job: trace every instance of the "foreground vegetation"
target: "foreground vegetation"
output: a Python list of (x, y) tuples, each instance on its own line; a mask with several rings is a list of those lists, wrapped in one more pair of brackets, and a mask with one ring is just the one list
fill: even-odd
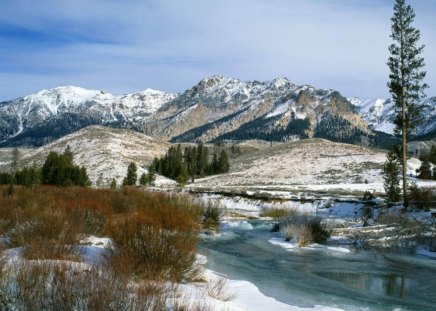
[[(61, 309), (70, 310), (74, 309), (87, 310), (92, 306), (92, 310), (164, 310), (169, 298), (175, 295), (173, 286), (165, 285), (198, 279), (198, 268), (195, 260), (197, 243), (204, 206), (186, 196), (162, 193), (152, 193), (126, 187), (120, 190), (100, 190), (78, 187), (62, 188), (47, 186), (24, 187), (16, 186), (14, 193), (8, 194), (6, 185), (0, 188), (0, 236), (0, 244), (5, 251), (0, 262), (0, 309), (51, 310)], [(83, 243), (88, 236), (107, 237), (110, 241), (111, 246), (103, 249), (103, 262), (96, 263), (85, 260)], [(18, 254), (18, 260), (11, 263), (8, 259), (14, 254)]]

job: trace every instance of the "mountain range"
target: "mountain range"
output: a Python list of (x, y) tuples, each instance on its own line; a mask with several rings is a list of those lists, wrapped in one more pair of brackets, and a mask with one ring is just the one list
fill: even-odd
[[(119, 96), (115, 96), (104, 91), (90, 90), (72, 86), (61, 87), (41, 91), (31, 95), (0, 103), (0, 146), (40, 146), (90, 125), (103, 125), (118, 128), (129, 128), (157, 138), (174, 142), (195, 141), (213, 142), (227, 140), (261, 139), (271, 141), (289, 141), (304, 138), (320, 137), (334, 141), (367, 145), (380, 145), (392, 139), (394, 111), (392, 102), (388, 99), (364, 100), (343, 97), (340, 92), (333, 90), (317, 89), (309, 85), (297, 85), (285, 78), (278, 78), (271, 81), (245, 81), (219, 76), (213, 76), (202, 80), (194, 86), (182, 93), (174, 94), (148, 89), (141, 92)], [(416, 136), (427, 138), (436, 137), (436, 96), (423, 101), (425, 121), (415, 131)]]

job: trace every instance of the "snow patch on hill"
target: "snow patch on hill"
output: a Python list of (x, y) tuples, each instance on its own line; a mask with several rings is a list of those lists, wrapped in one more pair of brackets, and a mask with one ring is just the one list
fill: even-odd
[[(384, 152), (353, 145), (332, 142), (319, 139), (311, 139), (278, 145), (270, 149), (264, 149), (232, 159), (231, 164), (231, 171), (227, 174), (212, 176), (197, 180), (190, 188), (233, 188), (239, 187), (253, 189), (281, 189), (285, 191), (291, 189), (303, 192), (308, 191), (354, 192), (375, 191), (380, 193), (384, 192), (383, 188), (382, 167), (387, 158)], [(412, 157), (408, 162), (408, 172), (411, 181), (415, 181), (416, 170), (420, 165), (420, 161)], [(418, 185), (436, 187), (436, 182), (431, 182), (418, 181)]]
[[(118, 185), (122, 184), (122, 179), (126, 176), (127, 168), (130, 162), (135, 162), (138, 168), (138, 178), (143, 173), (147, 173), (149, 166), (154, 158), (163, 156), (166, 152), (170, 144), (150, 137), (146, 135), (128, 130), (108, 128), (99, 126), (91, 126), (69, 135), (49, 144), (36, 149), (25, 154), (21, 160), (21, 165), (29, 165), (34, 162), (39, 165), (43, 164), (49, 152), (54, 151), (62, 154), (67, 146), (69, 146), (74, 156), (74, 160), (75, 164), (86, 167), (90, 179), (95, 186), (98, 182), (101, 187), (108, 187), (113, 177), (116, 179)], [(174, 186), (175, 182), (159, 175), (155, 183), (160, 186), (166, 185)]]

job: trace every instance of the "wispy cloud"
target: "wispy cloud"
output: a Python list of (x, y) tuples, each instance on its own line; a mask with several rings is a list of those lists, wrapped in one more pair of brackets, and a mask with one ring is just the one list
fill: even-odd
[[(0, 12), (0, 100), (5, 100), (33, 92), (40, 89), (69, 84), (108, 90), (117, 94), (135, 91), (148, 87), (174, 92), (183, 91), (205, 76), (217, 74), (252, 80), (271, 79), (278, 76), (285, 76), (298, 83), (337, 89), (346, 95), (366, 97), (387, 96), (386, 82), (388, 74), (386, 66), (393, 1), (377, 0), (334, 0), (330, 1), (318, 0), (293, 1), (277, 0), (224, 0), (216, 1), (194, 0), (179, 1), (163, 0), (144, 1), (86, 0), (64, 1), (46, 0), (32, 1), (5, 1)], [(422, 42), (427, 45), (424, 56), (427, 64), (428, 82), (436, 86), (436, 57), (433, 52), (436, 48), (436, 32), (434, 24), (436, 9), (432, 0), (410, 0), (417, 13), (416, 25), (422, 31)]]

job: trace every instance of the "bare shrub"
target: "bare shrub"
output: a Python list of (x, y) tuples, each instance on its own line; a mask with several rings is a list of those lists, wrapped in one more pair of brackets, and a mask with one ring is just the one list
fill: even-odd
[[(3, 269), (8, 275), (0, 275), (0, 310), (8, 310), (12, 305), (21, 310), (88, 310), (92, 305), (92, 310), (164, 310), (170, 294), (167, 288), (158, 287), (167, 281), (179, 281), (197, 278), (198, 266), (194, 263), (203, 206), (191, 200), (188, 196), (159, 193), (152, 193), (130, 188), (115, 191), (78, 188), (61, 188), (42, 186), (31, 188), (17, 187), (13, 196), (0, 196), (1, 234), (7, 236), (9, 246), (22, 248), (24, 257), (23, 265), (14, 269)], [(60, 265), (60, 261), (46, 261), (46, 259), (81, 260), (76, 252), (79, 241), (85, 234), (106, 235), (114, 242), (108, 258), (108, 270), (104, 272), (95, 268), (83, 269), (73, 269), (71, 263), (82, 268), (83, 264), (71, 262), (67, 265)], [(132, 275), (141, 286), (131, 286)], [(47, 262), (58, 263), (48, 266)], [(3, 308), (3, 301), (8, 307)], [(196, 305), (193, 310), (200, 307)]]
[(64, 214), (60, 212), (48, 211), (35, 212), (34, 219), (32, 222), (19, 223), (10, 231), (9, 236), (11, 246), (18, 247), (24, 247), (23, 257), (30, 259), (72, 259), (77, 257), (73, 244), (77, 243), (76, 232), (74, 232), (73, 226), (68, 221)]
[(349, 234), (348, 236), (353, 242), (357, 249), (358, 248), (363, 248), (367, 247), (369, 243), (370, 235), (368, 231), (360, 230), (356, 229), (358, 230), (352, 230)]
[(109, 229), (109, 234), (112, 238), (115, 247), (111, 251), (110, 260), (112, 267), (117, 270), (122, 267), (123, 273), (132, 274), (144, 278), (154, 278), (169, 279), (179, 281), (189, 276), (194, 267), (197, 238), (195, 233), (173, 231), (157, 227), (149, 224), (147, 219), (137, 216), (132, 216), (121, 222), (117, 222), (112, 224)]
[(220, 221), (224, 213), (224, 210), (218, 205), (212, 202), (208, 202), (204, 208), (203, 214), (203, 218), (202, 222), (205, 229), (212, 229), (218, 232)]
[(299, 246), (307, 245), (314, 242), (318, 243), (322, 243), (328, 238), (329, 234), (323, 227), (321, 224), (321, 218), (309, 215), (300, 215), (292, 217), (286, 218), (281, 221), (281, 231), (287, 241), (293, 239), (297, 242)]
[(394, 229), (390, 234), (392, 238), (398, 242), (400, 240), (405, 242), (410, 241), (412, 244), (416, 242), (431, 243), (432, 237), (434, 233), (434, 224), (430, 218), (429, 221), (413, 219), (401, 214), (385, 214), (379, 216), (377, 220), (378, 223), (381, 224), (391, 225)]
[(222, 277), (219, 277), (207, 283), (206, 288), (206, 292), (208, 296), (216, 299), (222, 301), (229, 301), (235, 298), (233, 294), (229, 292), (227, 285), (227, 279)]
[(122, 268), (124, 273), (131, 274), (143, 278), (153, 278), (179, 281), (195, 277), (195, 257), (201, 211), (201, 206), (197, 205), (185, 196), (166, 195), (161, 193), (153, 194), (140, 193), (135, 196), (140, 201), (135, 203), (137, 211), (114, 217), (108, 227), (108, 235), (113, 239), (114, 247), (110, 256), (111, 265), (116, 269)]
[(164, 287), (155, 283), (141, 284), (134, 287), (129, 285), (126, 280), (121, 279), (108, 272), (104, 272), (92, 267), (87, 268), (81, 265), (74, 265), (49, 261), (47, 262), (26, 262), (9, 271), (7, 278), (3, 277), (0, 284), (0, 292), (5, 292), (7, 297), (5, 310), (13, 309), (22, 310), (151, 310), (165, 310), (166, 293)]

